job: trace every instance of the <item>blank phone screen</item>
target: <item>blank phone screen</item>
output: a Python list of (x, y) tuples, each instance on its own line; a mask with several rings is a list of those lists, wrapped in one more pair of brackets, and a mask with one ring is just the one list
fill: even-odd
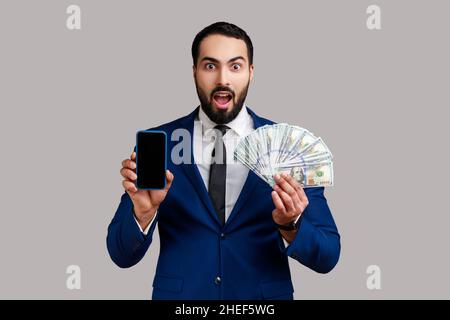
[(137, 180), (136, 184), (138, 189), (162, 189), (165, 187), (166, 153), (166, 136), (164, 132), (148, 131), (140, 131), (137, 133), (136, 156), (136, 161), (137, 169), (136, 167)]

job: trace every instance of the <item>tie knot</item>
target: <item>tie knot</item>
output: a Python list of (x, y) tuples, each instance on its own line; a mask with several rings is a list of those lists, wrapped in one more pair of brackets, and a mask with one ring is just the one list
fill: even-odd
[(214, 129), (219, 130), (220, 130), (220, 131), (223, 137), (224, 134), (225, 136), (226, 131), (231, 128), (228, 127), (228, 126), (221, 124), (217, 125), (214, 128)]

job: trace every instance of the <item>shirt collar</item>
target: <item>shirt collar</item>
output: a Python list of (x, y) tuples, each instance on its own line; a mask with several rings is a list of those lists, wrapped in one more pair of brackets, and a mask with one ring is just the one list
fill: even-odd
[[(248, 113), (246, 105), (244, 104), (241, 110), (238, 114), (235, 119), (228, 123), (226, 125), (235, 132), (238, 136), (242, 137), (248, 134), (253, 128), (253, 121), (249, 113)], [(208, 131), (214, 128), (217, 124), (210, 119), (203, 110), (200, 105), (199, 109), (198, 120), (202, 123), (203, 135)]]

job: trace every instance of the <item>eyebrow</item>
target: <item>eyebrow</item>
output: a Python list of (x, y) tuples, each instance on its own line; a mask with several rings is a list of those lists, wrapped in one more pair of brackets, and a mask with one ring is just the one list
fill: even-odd
[[(201, 62), (207, 60), (207, 61), (211, 61), (216, 63), (220, 63), (220, 61), (214, 58), (206, 56), (207, 57), (202, 58), (201, 61)], [(241, 56), (237, 56), (233, 58), (231, 58), (228, 62), (228, 63), (233, 62), (237, 60), (241, 59), (245, 61), (245, 58)]]

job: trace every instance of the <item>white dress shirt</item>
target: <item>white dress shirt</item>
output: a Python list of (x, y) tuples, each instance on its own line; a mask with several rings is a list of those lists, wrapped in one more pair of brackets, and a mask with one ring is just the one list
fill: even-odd
[[(233, 160), (234, 151), (241, 138), (251, 133), (254, 129), (253, 120), (249, 114), (245, 105), (244, 105), (238, 115), (230, 122), (225, 125), (230, 128), (223, 136), (227, 157), (225, 203), (225, 220), (227, 220), (237, 200), (248, 175), (248, 168), (243, 165), (239, 162)], [(217, 124), (210, 120), (200, 107), (198, 118), (199, 123), (194, 128), (194, 140), (193, 144), (194, 158), (207, 190), (208, 190), (210, 168), (212, 157), (211, 157), (214, 146), (214, 139), (216, 134), (214, 128)]]

